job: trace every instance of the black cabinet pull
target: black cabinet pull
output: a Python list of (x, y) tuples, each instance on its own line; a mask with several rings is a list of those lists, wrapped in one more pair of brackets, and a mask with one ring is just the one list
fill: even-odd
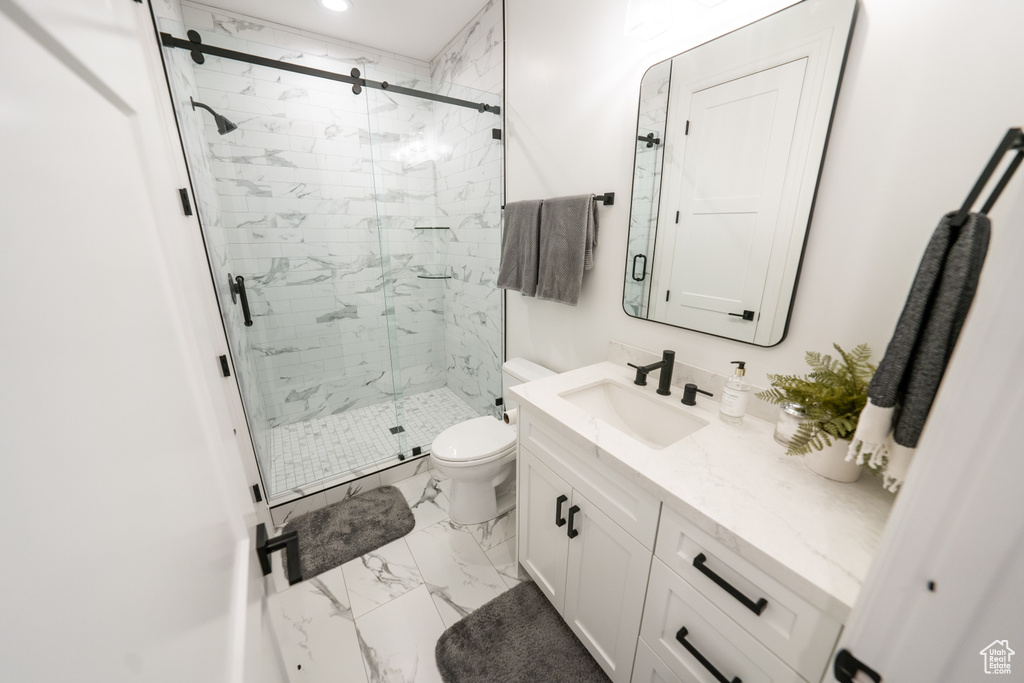
[(719, 586), (746, 607), (759, 616), (760, 616), (764, 609), (768, 603), (767, 599), (762, 597), (755, 603), (705, 565), (707, 558), (702, 552), (693, 559), (693, 566)]
[(579, 507), (575, 505), (569, 508), (568, 523), (568, 529), (567, 534), (569, 539), (575, 538), (580, 532), (574, 528), (574, 516), (580, 511)]
[(741, 313), (727, 313), (731, 316), (740, 317), (746, 321), (754, 321), (755, 312), (751, 310), (745, 310)]
[(677, 641), (709, 671), (718, 682), (723, 683), (743, 683), (739, 677), (734, 677), (731, 681), (724, 676), (714, 667), (710, 661), (706, 658), (690, 643), (685, 639), (689, 631), (683, 626), (676, 634)]
[(556, 500), (556, 515), (555, 522), (556, 526), (560, 527), (566, 524), (566, 520), (562, 515), (562, 504), (568, 501), (568, 497), (564, 495), (560, 495)]
[[(644, 281), (646, 274), (647, 257), (643, 254), (636, 254), (633, 259), (632, 270), (632, 278), (636, 281)], [(637, 259), (643, 259), (642, 263), (642, 267), (639, 277), (637, 274)]]
[(229, 272), (228, 276), (229, 280), (229, 288), (231, 293), (232, 303), (236, 303), (236, 296), (240, 299), (243, 312), (244, 325), (250, 328), (253, 324), (248, 303), (244, 282), (244, 278), (241, 276), (233, 277)]

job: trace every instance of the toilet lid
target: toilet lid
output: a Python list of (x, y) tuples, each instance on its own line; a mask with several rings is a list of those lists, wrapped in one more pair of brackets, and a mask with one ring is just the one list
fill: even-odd
[(434, 439), (431, 449), (432, 455), (438, 459), (454, 462), (465, 462), (488, 458), (508, 451), (515, 447), (516, 430), (489, 416), (484, 416), (457, 424), (445, 430)]

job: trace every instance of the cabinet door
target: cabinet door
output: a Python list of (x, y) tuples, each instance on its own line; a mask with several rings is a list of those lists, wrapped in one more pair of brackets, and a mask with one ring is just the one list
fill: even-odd
[(630, 679), (640, 626), (652, 553), (578, 492), (574, 490), (570, 511), (576, 511), (570, 523), (572, 529), (578, 532), (569, 542), (563, 617), (614, 683), (627, 683)]
[[(567, 518), (571, 497), (571, 488), (566, 482), (553, 472), (526, 449), (521, 449), (518, 460), (519, 510), (518, 514), (519, 524), (518, 535), (519, 561), (559, 612), (563, 612), (567, 554), (567, 524), (558, 525), (557, 520)], [(559, 505), (559, 499), (564, 496), (564, 500)], [(557, 516), (560, 507), (561, 517)]]

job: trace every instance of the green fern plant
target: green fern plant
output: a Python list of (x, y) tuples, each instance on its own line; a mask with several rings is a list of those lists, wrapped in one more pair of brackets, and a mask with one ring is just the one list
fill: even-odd
[(827, 354), (807, 351), (805, 358), (812, 371), (804, 376), (772, 374), (767, 375), (772, 387), (756, 394), (759, 399), (775, 404), (794, 402), (800, 404), (808, 416), (799, 426), (787, 452), (791, 455), (802, 455), (831, 446), (834, 440), (850, 440), (855, 432), (861, 411), (866, 406), (868, 385), (876, 369), (869, 361), (871, 350), (866, 344), (859, 345), (850, 352), (846, 352), (837, 344), (832, 344), (839, 355), (836, 359)]

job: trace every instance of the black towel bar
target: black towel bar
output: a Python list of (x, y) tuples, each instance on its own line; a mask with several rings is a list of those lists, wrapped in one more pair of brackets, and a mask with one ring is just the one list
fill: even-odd
[[(615, 193), (613, 192), (609, 192), (599, 195), (594, 195), (594, 202), (602, 202), (605, 206), (609, 206), (614, 205)], [(503, 211), (506, 207), (502, 204), (501, 208)]]

